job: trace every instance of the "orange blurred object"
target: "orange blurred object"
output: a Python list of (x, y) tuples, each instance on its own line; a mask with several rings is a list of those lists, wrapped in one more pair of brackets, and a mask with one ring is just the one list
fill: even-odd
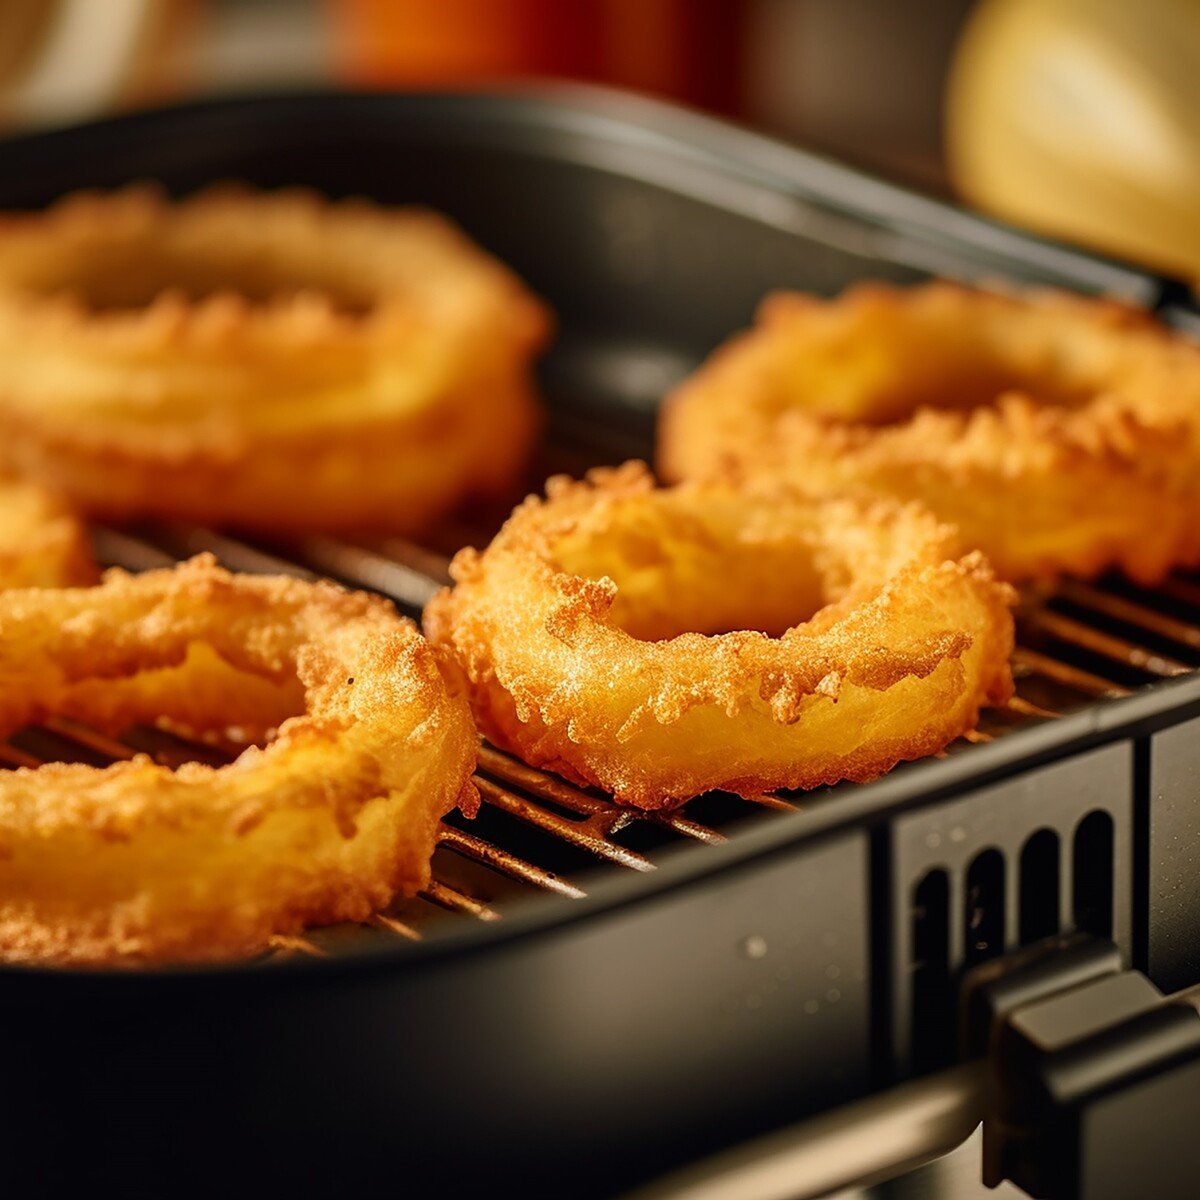
[(741, 107), (744, 0), (489, 0), (330, 0), (338, 41), (341, 70), (350, 82), (372, 86), (446, 86), (494, 81), (514, 77), (549, 76), (599, 82), (658, 94), (717, 111), (735, 114)]

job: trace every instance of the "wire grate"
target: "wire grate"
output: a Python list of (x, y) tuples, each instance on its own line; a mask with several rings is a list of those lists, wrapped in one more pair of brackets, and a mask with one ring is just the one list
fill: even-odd
[[(483, 744), (477, 776), (482, 802), (479, 818), (470, 822), (453, 815), (442, 825), (429, 888), (361, 927), (340, 927), (278, 942), (276, 955), (329, 954), (365, 935), (421, 939), (448, 916), (492, 922), (513, 898), (538, 894), (574, 900), (585, 896), (590, 873), (603, 868), (651, 872), (663, 847), (690, 843), (719, 844), (735, 834), (739, 820), (762, 820), (821, 800), (821, 792), (807, 796), (703, 797), (669, 813), (641, 813), (617, 807), (604, 795), (577, 787)], [(988, 712), (971, 742), (987, 742), (1023, 725), (1045, 721), (1100, 699), (1120, 697), (1144, 685), (1200, 668), (1200, 582), (1179, 578), (1152, 592), (1116, 579), (1095, 584), (1067, 581), (1054, 594), (1029, 602), (1018, 615), (1018, 647), (1013, 661), (1019, 692), (1006, 708)], [(388, 596), (414, 618), (435, 590), (448, 580), (448, 558), (435, 550), (393, 537), (368, 543), (312, 536), (288, 546), (263, 544), (197, 527), (171, 525), (131, 530), (96, 528), (94, 538), (100, 561), (134, 570), (163, 566), (200, 551), (209, 551), (232, 570), (327, 577)], [(50, 758), (105, 763), (145, 753), (172, 767), (191, 758), (217, 764), (231, 759), (237, 749), (195, 743), (167, 729), (136, 727), (116, 739), (58, 716), (0, 745), (0, 767), (33, 767)]]

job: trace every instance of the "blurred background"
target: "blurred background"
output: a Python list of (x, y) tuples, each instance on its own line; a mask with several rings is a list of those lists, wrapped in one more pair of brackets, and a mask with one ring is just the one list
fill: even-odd
[(0, 0), (0, 121), (9, 132), (194, 96), (316, 85), (391, 88), (479, 86), (530, 78), (565, 78), (634, 89), (727, 116), (933, 193), (954, 194), (994, 215), (1197, 280), (1200, 268), (1200, 0), (818, 0), (102, 0)]

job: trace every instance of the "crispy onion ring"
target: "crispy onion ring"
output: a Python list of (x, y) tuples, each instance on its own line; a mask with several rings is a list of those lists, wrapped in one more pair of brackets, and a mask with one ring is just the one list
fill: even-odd
[(932, 753), (974, 726), (981, 704), (1010, 696), (1011, 590), (995, 581), (981, 554), (954, 559), (950, 531), (920, 509), (878, 501), (814, 501), (781, 484), (743, 490), (721, 482), (658, 490), (641, 463), (593, 473), (587, 482), (551, 479), (545, 501), (529, 498), (484, 552), (461, 551), (451, 569), (457, 585), (438, 594), (426, 610), (426, 629), (433, 642), (454, 648), (470, 677), (476, 722), (494, 743), (576, 782), (608, 788), (620, 802), (647, 808), (663, 807), (714, 788), (749, 794), (872, 778), (904, 760)]
[(83, 524), (59, 498), (32, 484), (0, 477), (0, 588), (63, 587), (92, 582), (96, 574), (88, 537)]
[(438, 214), (353, 201), (329, 202), (304, 191), (260, 193), (226, 186), (177, 203), (146, 186), (67, 198), (43, 214), (9, 214), (0, 221), (0, 411), (6, 428), (0, 456), (20, 473), (43, 480), (93, 514), (113, 519), (147, 515), (279, 531), (374, 527), (413, 532), (469, 497), (508, 491), (522, 469), (538, 426), (529, 362), (548, 334), (548, 314), (515, 277)]
[(965, 544), (983, 549), (1002, 578), (1041, 579), (1064, 571), (1088, 577), (1114, 566), (1149, 585), (1175, 567), (1200, 560), (1200, 348), (1127, 306), (1049, 292), (1005, 295), (935, 281), (906, 290), (878, 284), (856, 286), (834, 302), (793, 294), (776, 294), (763, 303), (754, 329), (730, 342), (668, 399), (660, 424), (659, 465), (666, 479), (704, 478), (726, 472), (787, 475), (821, 495), (861, 489), (924, 503), (941, 518), (958, 526)]
[(204, 557), (182, 566), (135, 576), (112, 570), (96, 588), (10, 591), (0, 595), (0, 729), (6, 732), (56, 712), (112, 729), (164, 716), (201, 731), (236, 723), (261, 729), (279, 723), (278, 734), (265, 749), (251, 748), (220, 769), (192, 762), (173, 772), (143, 756), (105, 768), (63, 763), (0, 773), (0, 957), (8, 960), (90, 964), (219, 959), (259, 951), (271, 938), (314, 924), (365, 919), (399, 893), (412, 893), (426, 883), (439, 818), (457, 803), (471, 804), (477, 740), (466, 702), (440, 656), (384, 601), (324, 583), (229, 574)]

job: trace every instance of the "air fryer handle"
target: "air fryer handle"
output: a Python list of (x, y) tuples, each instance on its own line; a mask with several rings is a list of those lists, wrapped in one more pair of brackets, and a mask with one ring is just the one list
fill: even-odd
[(956, 1148), (976, 1129), (982, 1117), (986, 1074), (982, 1062), (957, 1066), (800, 1122), (693, 1165), (626, 1196), (623, 1200), (817, 1200), (843, 1189), (893, 1177)]
[(1001, 963), (982, 977), (968, 977), (965, 994), (967, 1051), (984, 1052), (989, 1078), (984, 1120), (984, 1182), (992, 1187), (1007, 1179), (1038, 1200), (1126, 1200), (1134, 1196), (1152, 1196), (1159, 1200), (1192, 1200), (1200, 1174), (1200, 1139), (1195, 1114), (1200, 1111), (1200, 1015), (1192, 992), (1167, 998), (1142, 974), (1122, 969), (1118, 950), (1109, 943), (1077, 939), (1068, 945), (1057, 939), (1034, 951), (1024, 963)]

